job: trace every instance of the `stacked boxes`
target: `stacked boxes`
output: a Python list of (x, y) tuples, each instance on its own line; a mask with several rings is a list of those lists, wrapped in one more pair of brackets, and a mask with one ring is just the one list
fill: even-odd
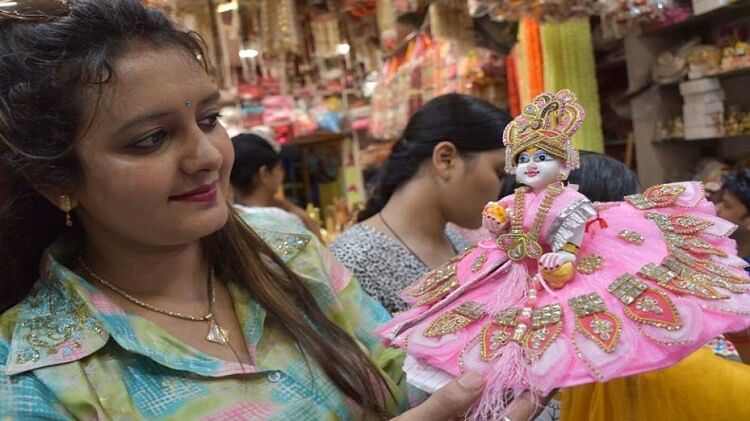
[(685, 139), (699, 139), (723, 137), (724, 133), (723, 119), (725, 94), (718, 79), (709, 78), (680, 83), (680, 91), (684, 100), (683, 111), (684, 131)]

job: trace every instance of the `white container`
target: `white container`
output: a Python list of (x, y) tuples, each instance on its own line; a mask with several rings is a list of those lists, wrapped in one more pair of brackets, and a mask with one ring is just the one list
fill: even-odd
[(701, 104), (715, 102), (723, 102), (726, 98), (726, 93), (722, 90), (716, 90), (718, 91), (713, 91), (696, 94), (683, 95), (683, 100), (686, 105)]
[(699, 15), (710, 11), (727, 5), (734, 2), (731, 0), (692, 0), (692, 7), (694, 15)]
[(715, 78), (707, 78), (691, 81), (682, 82), (679, 86), (680, 92), (683, 96), (692, 95), (708, 92), (714, 91), (718, 91), (722, 90), (721, 85), (719, 80)]
[(724, 113), (725, 109), (723, 102), (706, 102), (704, 103), (692, 103), (683, 105), (683, 115), (687, 117), (687, 116), (699, 114), (705, 114)]

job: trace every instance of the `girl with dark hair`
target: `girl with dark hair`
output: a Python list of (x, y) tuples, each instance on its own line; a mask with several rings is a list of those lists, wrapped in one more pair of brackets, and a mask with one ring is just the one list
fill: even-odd
[(230, 175), (230, 179), (234, 192), (235, 203), (242, 206), (241, 210), (246, 213), (259, 213), (285, 220), (292, 224), (303, 224), (309, 230), (319, 237), (320, 233), (320, 226), (308, 216), (304, 210), (285, 200), (277, 198), (277, 194), (283, 186), (284, 176), (284, 169), (281, 161), (280, 146), (265, 136), (253, 133), (244, 133), (232, 138), (235, 160)]
[(461, 94), (448, 94), (429, 101), (411, 117), (400, 140), (396, 143), (388, 160), (381, 172), (373, 195), (359, 216), (360, 222), (343, 233), (332, 245), (331, 251), (359, 280), (365, 290), (392, 312), (403, 310), (407, 306), (398, 296), (399, 292), (445, 260), (463, 251), (469, 245), (456, 230), (445, 228), (448, 222), (471, 229), (481, 227), (481, 210), (488, 201), (496, 199), (500, 191), (504, 162), (501, 136), (510, 116), (495, 106), (481, 99)]
[[(370, 332), (389, 317), (306, 230), (240, 214), (228, 204), (233, 153), (229, 137), (218, 122), (219, 94), (207, 71), (201, 39), (175, 28), (164, 15), (136, 0), (23, 0), (0, 3), (0, 193), (0, 292), (0, 419), (381, 419), (406, 408), (400, 353), (384, 349)], [(482, 377), (469, 373), (398, 419), (427, 420), (458, 417), (483, 387)], [(529, 414), (532, 408), (521, 401), (518, 414)]]

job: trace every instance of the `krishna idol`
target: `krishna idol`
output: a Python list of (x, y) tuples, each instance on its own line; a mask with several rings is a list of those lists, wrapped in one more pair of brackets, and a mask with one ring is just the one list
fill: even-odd
[(659, 185), (619, 202), (593, 203), (565, 181), (569, 173), (579, 165), (579, 155), (570, 140), (583, 123), (584, 111), (571, 91), (539, 94), (505, 130), (503, 138), (507, 153), (506, 168), (522, 186), (514, 194), (484, 207), (483, 223), (492, 236), (423, 277), (402, 294), (411, 309), (397, 315), (378, 332), (389, 345), (402, 348), (408, 353), (405, 368), (410, 383), (431, 393), (467, 369), (485, 374), (487, 385), (481, 398), (468, 417), (478, 419), (501, 418), (510, 399), (525, 390), (546, 394), (556, 388), (602, 381), (672, 366), (722, 332), (738, 331), (750, 325), (750, 280), (743, 269), (747, 263), (736, 255), (735, 242), (728, 238), (736, 226), (715, 216), (715, 210), (699, 183), (690, 182)]

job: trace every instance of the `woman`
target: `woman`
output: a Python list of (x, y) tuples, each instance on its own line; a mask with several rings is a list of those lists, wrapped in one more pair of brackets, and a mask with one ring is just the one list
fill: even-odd
[[(139, 0), (85, 0), (49, 2), (20, 1), (3, 6), (0, 21), (0, 169), (5, 195), (0, 202), (0, 263), (3, 268), (0, 287), (0, 419), (233, 419), (341, 419), (382, 418), (406, 408), (399, 356), (383, 349), (369, 333), (388, 314), (367, 296), (308, 232), (262, 220), (253, 221), (257, 235), (227, 203), (233, 154), (228, 135), (218, 123), (219, 93), (207, 72), (202, 45), (193, 35), (177, 30), (160, 12), (144, 7)], [(470, 373), (398, 419), (413, 420), (444, 419), (460, 415), (482, 389), (482, 378)], [(527, 401), (518, 401), (518, 413), (525, 417), (532, 409)]]
[(303, 224), (309, 230), (319, 236), (320, 226), (308, 216), (304, 210), (285, 200), (278, 199), (277, 194), (283, 186), (284, 174), (280, 153), (280, 147), (272, 140), (255, 133), (247, 133), (238, 135), (232, 138), (235, 158), (230, 177), (236, 203), (242, 204), (244, 212), (271, 213), (294, 224)]
[(511, 119), (506, 113), (486, 101), (466, 95), (450, 94), (432, 99), (411, 117), (400, 140), (395, 144), (371, 199), (359, 216), (360, 222), (343, 233), (331, 247), (332, 252), (360, 281), (364, 290), (393, 312), (404, 310), (407, 305), (398, 297), (398, 293), (430, 270), (467, 248), (468, 244), (457, 231), (445, 228), (448, 222), (472, 229), (481, 227), (481, 211), (484, 204), (497, 198), (500, 191), (504, 160), (501, 138), (504, 127)]

